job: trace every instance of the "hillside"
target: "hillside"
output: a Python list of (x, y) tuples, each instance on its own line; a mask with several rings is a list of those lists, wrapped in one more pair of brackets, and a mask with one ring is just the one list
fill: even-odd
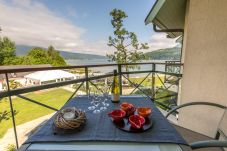
[(106, 59), (106, 57), (105, 56), (90, 54), (76, 53), (75, 53), (63, 51), (60, 51), (61, 56), (65, 59), (67, 60), (68, 59)]
[[(180, 53), (181, 51), (179, 47), (172, 47), (174, 48), (169, 48), (161, 49), (145, 53), (146, 56), (151, 60), (180, 60)], [(65, 60), (74, 59), (80, 60), (81, 59), (85, 60), (88, 59), (107, 59), (107, 57), (99, 55), (89, 54), (78, 53), (62, 51), (59, 51), (61, 55)], [(16, 47), (16, 54), (20, 56), (26, 55), (31, 48), (33, 48), (32, 46), (18, 45)]]
[[(91, 54), (75, 53), (63, 51), (59, 51), (61, 55), (65, 60), (72, 59), (106, 59), (106, 57), (104, 56)], [(16, 48), (16, 54), (19, 56), (23, 56), (27, 54), (29, 50), (33, 48), (33, 46), (17, 45)]]
[(174, 48), (169, 48), (161, 49), (150, 52), (145, 53), (146, 56), (151, 60), (180, 60), (180, 56), (181, 50), (179, 47), (172, 47)]

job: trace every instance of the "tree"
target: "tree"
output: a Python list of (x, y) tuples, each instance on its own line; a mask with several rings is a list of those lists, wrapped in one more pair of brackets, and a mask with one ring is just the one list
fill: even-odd
[[(59, 52), (60, 51), (54, 50), (56, 49), (52, 46), (49, 46), (47, 50), (37, 47), (31, 49), (27, 55), (22, 57), (20, 56), (16, 56), (16, 48), (15, 43), (8, 38), (9, 37), (5, 37), (1, 38), (0, 36), (0, 65), (20, 65), (25, 64), (23, 65), (40, 64), (50, 64), (53, 66), (65, 66), (67, 65), (65, 61), (61, 56)], [(0, 32), (2, 31), (0, 27)]]
[(26, 61), (27, 57), (15, 56), (17, 57), (12, 57), (4, 58), (3, 64), (6, 65), (21, 65), (26, 64)]
[(33, 48), (29, 51), (27, 56), (27, 60), (26, 64), (51, 64), (51, 60), (47, 53), (47, 51), (41, 48), (37, 47)]
[(9, 37), (5, 37), (1, 38), (0, 36), (0, 65), (3, 65), (4, 64), (4, 60), (8, 58), (13, 58), (16, 56), (15, 49), (16, 51), (15, 43), (8, 38)]
[(23, 64), (51, 64), (53, 66), (65, 66), (67, 65), (64, 59), (62, 58), (57, 50), (55, 50), (53, 46), (49, 46), (47, 50), (46, 50), (42, 48), (37, 47), (30, 50), (27, 56), (23, 60)]
[[(145, 55), (141, 52), (139, 50), (147, 49), (149, 48), (147, 43), (140, 43), (138, 42), (136, 34), (134, 32), (130, 32), (126, 30), (123, 26), (123, 20), (128, 17), (124, 11), (118, 9), (114, 9), (110, 12), (110, 16), (112, 17), (111, 23), (114, 29), (114, 33), (113, 31), (114, 36), (109, 36), (109, 39), (108, 46), (113, 47), (117, 50), (112, 54), (108, 54), (107, 57), (109, 57), (112, 61), (116, 61), (118, 64), (123, 63), (134, 63), (139, 62), (144, 59), (146, 59)], [(126, 73), (129, 69), (130, 68), (134, 68), (137, 66), (130, 65), (126, 65), (125, 67), (126, 69)]]
[(60, 56), (59, 51), (55, 50), (56, 49), (52, 46), (49, 46), (47, 50), (47, 53), (49, 57), (50, 57), (52, 61), (52, 65), (55, 66), (66, 66), (67, 65), (64, 59)]

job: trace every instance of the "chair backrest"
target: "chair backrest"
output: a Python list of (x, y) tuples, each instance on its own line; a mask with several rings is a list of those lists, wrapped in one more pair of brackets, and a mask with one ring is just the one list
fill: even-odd
[(225, 111), (219, 124), (218, 129), (218, 136), (219, 134), (218, 139), (223, 140), (227, 140), (227, 109), (225, 109)]

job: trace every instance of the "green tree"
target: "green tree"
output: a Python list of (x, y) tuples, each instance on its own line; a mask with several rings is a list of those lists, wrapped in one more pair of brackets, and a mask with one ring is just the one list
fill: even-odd
[(13, 59), (16, 55), (15, 50), (16, 50), (15, 43), (8, 38), (9, 37), (5, 37), (1, 38), (0, 36), (0, 65), (3, 65), (4, 64), (4, 60), (9, 58)]
[(41, 48), (37, 47), (36, 47), (34, 48), (33, 48), (28, 52), (26, 64), (50, 64), (52, 63), (50, 57), (48, 55), (47, 51)]
[(52, 61), (52, 65), (55, 66), (66, 66), (67, 65), (65, 61), (60, 55), (59, 51), (55, 50), (56, 49), (52, 46), (49, 46), (47, 50), (47, 53), (49, 57), (50, 57)]
[[(113, 9), (110, 13), (111, 18), (112, 16), (111, 23), (114, 29), (114, 33), (113, 31), (114, 36), (109, 36), (109, 39), (108, 46), (113, 47), (117, 50), (112, 54), (108, 54), (107, 57), (109, 57), (112, 61), (116, 61), (118, 63), (134, 63), (139, 62), (144, 59), (146, 59), (145, 55), (141, 52), (139, 50), (147, 49), (149, 48), (147, 43), (140, 43), (138, 42), (136, 34), (134, 32), (130, 32), (126, 30), (123, 26), (123, 20), (128, 17), (124, 11), (117, 9)], [(129, 69), (130, 68), (134, 68), (137, 66), (127, 65), (125, 67), (127, 72)]]
[(49, 46), (47, 50), (46, 50), (42, 48), (37, 47), (30, 50), (28, 54), (25, 58), (23, 58), (22, 64), (51, 64), (53, 66), (66, 66), (66, 63), (64, 59), (62, 58), (57, 50), (55, 50), (53, 46)]
[(21, 65), (26, 64), (26, 57), (17, 56), (15, 57), (9, 57), (4, 59), (3, 64), (6, 65)]

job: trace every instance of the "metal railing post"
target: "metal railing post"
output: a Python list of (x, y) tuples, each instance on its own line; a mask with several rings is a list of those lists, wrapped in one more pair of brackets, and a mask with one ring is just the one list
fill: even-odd
[(119, 83), (120, 95), (122, 95), (122, 68), (121, 64), (118, 64), (118, 75)]
[(10, 107), (11, 113), (13, 124), (14, 133), (16, 144), (16, 148), (18, 149), (19, 148), (18, 141), (17, 133), (15, 121), (14, 112), (12, 101), (10, 90), (9, 79), (8, 80), (8, 75), (6, 72), (5, 74), (7, 86), (8, 89), (7, 90), (9, 94), (8, 99), (9, 97)]
[(156, 68), (155, 70), (155, 65), (153, 62), (152, 67), (152, 71), (153, 69), (152, 76), (152, 93), (153, 99), (152, 97), (153, 101), (155, 97), (155, 76)]
[(86, 93), (88, 96), (89, 91), (89, 87), (88, 74), (88, 67), (85, 67), (85, 71), (86, 85)]
[[(167, 61), (165, 61), (165, 72), (167, 72)], [(166, 73), (164, 77), (164, 83), (166, 80)]]

